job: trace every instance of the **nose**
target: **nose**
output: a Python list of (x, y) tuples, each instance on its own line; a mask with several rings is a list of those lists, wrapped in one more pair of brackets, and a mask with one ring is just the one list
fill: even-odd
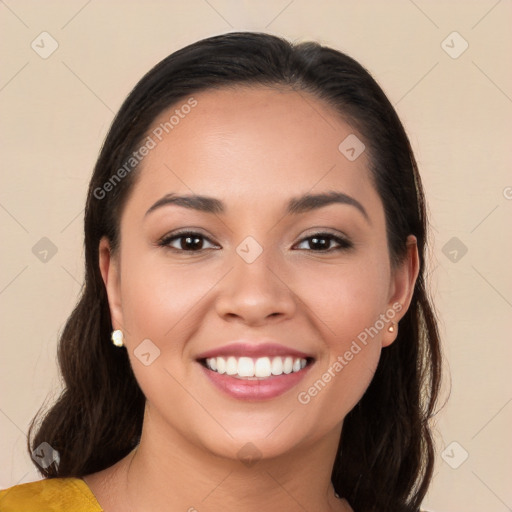
[(267, 250), (263, 252), (253, 263), (248, 263), (236, 255), (234, 261), (234, 266), (222, 281), (216, 303), (217, 313), (227, 321), (238, 321), (253, 326), (264, 325), (270, 321), (276, 322), (291, 318), (296, 310), (296, 299), (291, 284), (286, 282), (286, 277), (283, 272), (279, 270), (279, 266), (266, 255)]

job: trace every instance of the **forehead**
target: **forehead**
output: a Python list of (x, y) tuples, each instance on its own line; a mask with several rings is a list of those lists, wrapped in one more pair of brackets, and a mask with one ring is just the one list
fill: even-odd
[(339, 149), (340, 143), (357, 132), (340, 115), (324, 102), (305, 92), (259, 86), (213, 89), (194, 94), (185, 98), (160, 114), (147, 133), (155, 145), (142, 162), (136, 187), (138, 196), (146, 197), (148, 202), (170, 192), (193, 193), (218, 196), (226, 201), (264, 201), (271, 197), (284, 200), (297, 193), (320, 192), (329, 189), (337, 189), (352, 195), (364, 195), (370, 185), (367, 156), (364, 152), (354, 161), (350, 161)]

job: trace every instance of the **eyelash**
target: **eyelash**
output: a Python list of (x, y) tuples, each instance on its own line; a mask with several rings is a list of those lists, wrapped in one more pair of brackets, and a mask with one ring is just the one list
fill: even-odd
[[(192, 250), (178, 249), (170, 246), (170, 243), (175, 240), (188, 237), (193, 238), (200, 238), (208, 241), (213, 244), (209, 238), (198, 232), (190, 231), (181, 231), (164, 236), (158, 243), (158, 246), (165, 247), (175, 252), (190, 253), (199, 253), (207, 249)], [(306, 241), (316, 238), (325, 238), (336, 242), (340, 246), (333, 249), (309, 250), (312, 252), (323, 254), (340, 251), (345, 251), (353, 248), (353, 243), (346, 239), (328, 232), (319, 232), (310, 235), (300, 240), (299, 244)]]

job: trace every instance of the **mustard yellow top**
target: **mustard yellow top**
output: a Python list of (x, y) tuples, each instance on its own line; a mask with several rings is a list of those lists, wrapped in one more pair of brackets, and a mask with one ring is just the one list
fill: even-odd
[(94, 495), (83, 479), (76, 478), (53, 478), (17, 485), (0, 491), (0, 511), (5, 512), (104, 512)]
[[(102, 508), (97, 501), (94, 495), (83, 479), (75, 478), (53, 478), (17, 485), (0, 491), (0, 512), (103, 512)], [(423, 509), (419, 512), (429, 512)]]

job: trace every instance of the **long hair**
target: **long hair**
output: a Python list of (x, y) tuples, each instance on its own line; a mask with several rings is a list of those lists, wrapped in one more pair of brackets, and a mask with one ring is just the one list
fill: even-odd
[(42, 414), (41, 408), (31, 422), (27, 444), (30, 452), (45, 441), (60, 453), (60, 464), (38, 469), (44, 477), (80, 477), (109, 467), (128, 454), (139, 442), (142, 426), (145, 398), (133, 374), (126, 351), (115, 348), (109, 340), (112, 326), (105, 288), (98, 265), (99, 241), (106, 235), (114, 251), (118, 247), (120, 214), (137, 176), (137, 164), (116, 181), (112, 181), (145, 139), (156, 117), (165, 110), (203, 90), (241, 85), (283, 87), (311, 95), (327, 104), (362, 135), (367, 146), (373, 183), (384, 205), (389, 253), (392, 264), (396, 265), (406, 257), (406, 240), (409, 233), (416, 236), (420, 262), (419, 272), (410, 306), (402, 320), (396, 341), (383, 350), (374, 378), (360, 401), (346, 416), (332, 473), (334, 489), (349, 501), (356, 512), (417, 512), (428, 488), (433, 472), (434, 448), (430, 426), (440, 386), (441, 356), (436, 316), (425, 285), (425, 252), (428, 227), (423, 189), (410, 143), (396, 112), (378, 84), (360, 64), (343, 53), (314, 42), (293, 43), (265, 33), (234, 32), (204, 39), (173, 53), (160, 62), (139, 81), (117, 113), (98, 158), (89, 187), (85, 211), (85, 281), (79, 301), (66, 323), (59, 340), (58, 361), (65, 386), (55, 404)]

